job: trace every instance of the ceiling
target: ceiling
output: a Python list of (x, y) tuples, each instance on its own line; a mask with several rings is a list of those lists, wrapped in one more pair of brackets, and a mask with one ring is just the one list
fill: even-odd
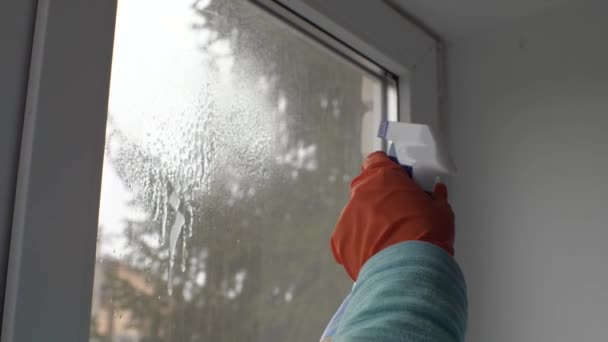
[(454, 0), (390, 0), (443, 38), (449, 40), (476, 34), (485, 30), (509, 24), (518, 19), (536, 14), (567, 3), (581, 2), (581, 0)]

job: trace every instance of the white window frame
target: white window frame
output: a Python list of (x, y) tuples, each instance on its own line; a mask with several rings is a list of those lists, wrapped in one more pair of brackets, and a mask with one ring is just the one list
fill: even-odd
[[(37, 9), (17, 181), (1, 338), (1, 342), (47, 341), (75, 342), (88, 341), (97, 231), (99, 202), (116, 7), (116, 0), (91, 1), (73, 0), (39, 0)], [(265, 7), (281, 6), (306, 19), (403, 80), (399, 88), (399, 120), (431, 124), (435, 128), (439, 123), (439, 43), (383, 1), (323, 0), (253, 0)]]
[(0, 42), (2, 42), (2, 51), (0, 55), (0, 308), (3, 306), (4, 298), (5, 280), (9, 249), (17, 174), (17, 169), (24, 112), (28, 72), (32, 42), (36, 2), (32, 0), (7, 0), (0, 2)]

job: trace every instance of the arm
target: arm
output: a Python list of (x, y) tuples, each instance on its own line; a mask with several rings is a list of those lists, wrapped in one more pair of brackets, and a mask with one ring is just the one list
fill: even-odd
[(351, 198), (341, 215), (332, 238), (332, 251), (337, 261), (342, 264), (351, 278), (357, 282), (349, 298), (349, 302), (335, 323), (334, 341), (418, 341), (457, 342), (464, 341), (467, 311), (466, 291), (463, 277), (458, 266), (453, 258), (454, 218), (448, 203), (446, 186), (440, 185), (431, 196), (423, 192), (398, 165), (390, 160), (382, 153), (374, 153), (365, 161), (362, 174), (355, 179), (351, 186)]
[(441, 342), (464, 341), (467, 310), (466, 291), (463, 277), (453, 258), (439, 248), (431, 244), (422, 242), (403, 242), (387, 248), (373, 257), (363, 266), (356, 285), (350, 296), (350, 301), (338, 325), (334, 341), (426, 341)]

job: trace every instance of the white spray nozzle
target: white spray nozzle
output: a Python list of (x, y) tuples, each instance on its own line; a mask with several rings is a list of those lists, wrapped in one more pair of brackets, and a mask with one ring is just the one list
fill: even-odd
[(437, 179), (456, 172), (456, 168), (443, 143), (438, 136), (429, 126), (420, 124), (395, 122), (383, 121), (380, 126), (378, 136), (390, 142), (388, 152), (389, 156), (396, 158), (399, 163), (412, 169), (412, 176), (416, 183), (422, 187), (425, 191), (432, 191)]

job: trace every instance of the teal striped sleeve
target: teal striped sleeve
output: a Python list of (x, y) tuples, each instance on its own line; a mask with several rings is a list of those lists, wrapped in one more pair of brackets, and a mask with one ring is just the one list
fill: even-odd
[(385, 249), (374, 256), (363, 266), (357, 282), (350, 295), (349, 302), (338, 323), (333, 341), (360, 341), (459, 342), (464, 341), (467, 317), (467, 302), (465, 281), (460, 269), (454, 259), (440, 248), (428, 243), (415, 241), (400, 243)]

